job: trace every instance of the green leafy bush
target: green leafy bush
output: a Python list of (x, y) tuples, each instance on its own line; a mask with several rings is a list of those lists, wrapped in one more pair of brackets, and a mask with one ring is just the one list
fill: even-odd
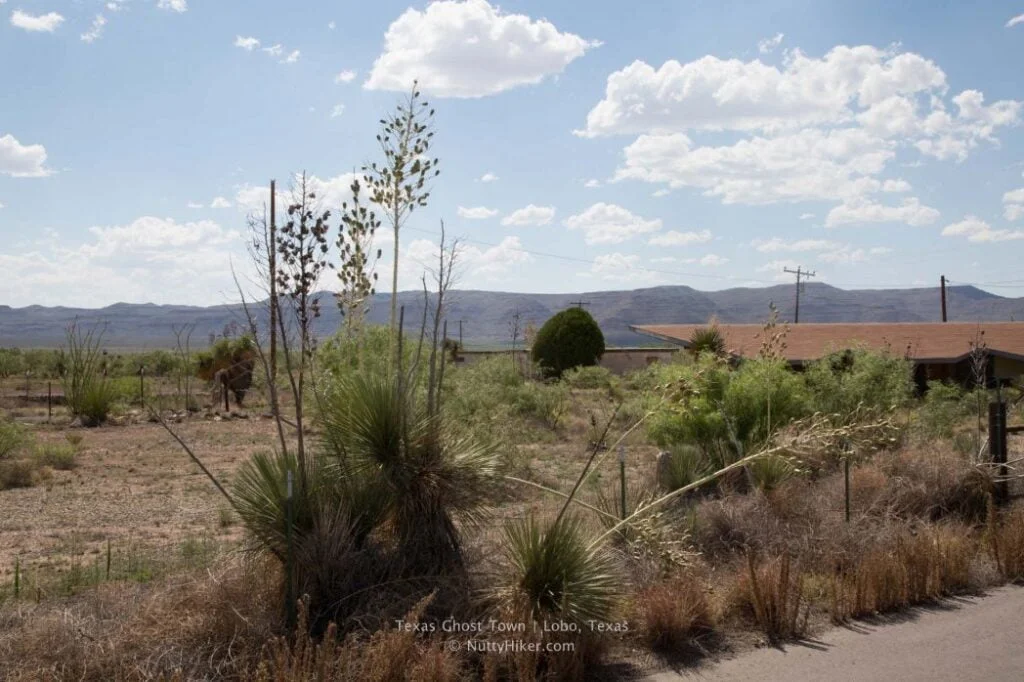
[(937, 381), (930, 381), (920, 407), (917, 412), (916, 432), (925, 439), (953, 437), (955, 429), (972, 411), (974, 404), (972, 397), (956, 384)]
[(16, 423), (4, 421), (0, 420), (0, 459), (6, 459), (12, 456), (25, 444), (26, 440), (24, 429)]
[(855, 349), (833, 353), (824, 358), (809, 365), (805, 372), (805, 379), (810, 392), (814, 410), (825, 413), (846, 415), (855, 411), (859, 406), (880, 411), (887, 411), (906, 405), (913, 394), (912, 365), (908, 360), (888, 354), (872, 352), (862, 349)]
[(33, 452), (33, 456), (38, 464), (60, 470), (71, 470), (77, 466), (76, 457), (76, 450), (74, 446), (69, 443), (45, 443), (37, 445)]
[(118, 398), (116, 391), (108, 381), (97, 378), (86, 385), (77, 399), (77, 405), (73, 412), (80, 418), (82, 425), (89, 427), (95, 427), (104, 423), (109, 416)]
[(611, 389), (614, 379), (612, 373), (606, 368), (598, 366), (582, 366), (569, 369), (562, 376), (562, 381), (572, 388), (581, 389)]
[(593, 317), (586, 311), (581, 308), (570, 308), (556, 314), (545, 323), (538, 332), (532, 346), (532, 358), (542, 369), (547, 377), (561, 377), (566, 370), (576, 367), (596, 365), (604, 353), (605, 345), (603, 334)]
[(15, 460), (6, 460), (0, 461), (0, 490), (31, 487), (35, 484), (35, 467), (33, 462), (23, 459), (17, 459)]

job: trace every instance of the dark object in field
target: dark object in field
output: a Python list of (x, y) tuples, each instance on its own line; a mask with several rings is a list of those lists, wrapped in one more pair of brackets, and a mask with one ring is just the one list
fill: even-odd
[(197, 375), (200, 379), (214, 382), (215, 388), (214, 403), (219, 402), (219, 397), (229, 389), (234, 395), (237, 406), (241, 406), (246, 392), (252, 385), (256, 354), (252, 341), (247, 336), (235, 340), (221, 339), (209, 351), (199, 354), (197, 360)]
[(233, 393), (237, 407), (241, 407), (247, 390), (251, 387), (254, 364), (254, 358), (244, 358), (223, 369), (218, 370), (214, 375), (214, 381), (218, 388), (218, 392), (229, 390)]

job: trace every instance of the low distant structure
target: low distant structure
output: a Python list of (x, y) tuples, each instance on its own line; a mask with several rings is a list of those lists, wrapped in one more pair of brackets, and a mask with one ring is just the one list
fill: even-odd
[[(988, 383), (1013, 381), (1024, 375), (1024, 322), (984, 322), (978, 323), (936, 322), (932, 323), (802, 323), (789, 325), (781, 355), (796, 369), (838, 351), (859, 348), (901, 356), (913, 362), (916, 381), (920, 384), (932, 380), (950, 380), (965, 384), (973, 383), (972, 348), (979, 347), (979, 353), (984, 353)], [(763, 343), (764, 327), (758, 324), (719, 324), (713, 324), (722, 336), (728, 353), (734, 357), (748, 358), (757, 356)], [(695, 331), (707, 328), (708, 324), (679, 324), (675, 325), (630, 325), (632, 331), (687, 348)]]
[[(653, 363), (669, 361), (679, 349), (674, 347), (611, 347), (606, 349), (598, 364), (615, 374), (624, 374), (641, 369)], [(455, 363), (465, 365), (471, 365), (487, 358), (501, 356), (507, 357), (514, 351), (508, 350), (458, 350), (455, 355)], [(516, 362), (522, 372), (527, 373), (531, 364), (529, 350), (517, 349), (515, 353)]]

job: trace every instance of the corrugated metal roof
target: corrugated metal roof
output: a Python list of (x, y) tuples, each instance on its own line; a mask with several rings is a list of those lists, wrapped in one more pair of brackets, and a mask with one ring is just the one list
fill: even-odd
[[(785, 339), (784, 357), (791, 362), (809, 361), (820, 358), (834, 351), (858, 347), (879, 351), (885, 351), (919, 361), (946, 362), (965, 358), (979, 334), (990, 351), (999, 354), (1024, 359), (1024, 322), (992, 322), (974, 323), (812, 323), (790, 324)], [(734, 355), (749, 357), (758, 355), (764, 336), (764, 326), (759, 324), (715, 324), (725, 340), (727, 350)], [(708, 324), (685, 324), (681, 325), (630, 325), (634, 331), (678, 344), (686, 347), (695, 330), (706, 328)]]

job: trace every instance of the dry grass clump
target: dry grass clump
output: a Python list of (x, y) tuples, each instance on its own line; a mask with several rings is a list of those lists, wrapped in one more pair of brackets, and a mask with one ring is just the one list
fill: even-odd
[(800, 567), (794, 567), (791, 559), (787, 554), (765, 561), (758, 561), (752, 551), (747, 556), (746, 572), (742, 574), (738, 583), (740, 604), (742, 608), (752, 614), (756, 623), (772, 641), (801, 637), (806, 631), (810, 605), (804, 598), (804, 582), (805, 576)]
[(878, 538), (875, 546), (846, 565), (838, 567), (830, 587), (830, 612), (834, 622), (843, 622), (849, 619), (888, 612), (965, 590), (971, 586), (971, 566), (976, 553), (976, 546), (969, 528), (958, 524), (922, 528), (915, 533), (900, 529), (889, 537)]
[(653, 650), (663, 653), (683, 653), (694, 648), (699, 648), (699, 640), (714, 629), (714, 619), (706, 585), (700, 577), (690, 572), (685, 572), (671, 578), (651, 585), (641, 590), (633, 599), (630, 619), (643, 642)]
[[(257, 682), (305, 682), (312, 679), (321, 682), (346, 682), (350, 680), (364, 680), (368, 682), (447, 682), (468, 678), (459, 656), (446, 650), (440, 640), (420, 638), (413, 629), (388, 628), (376, 631), (368, 640), (359, 640), (355, 635), (339, 641), (336, 625), (331, 622), (319, 644), (310, 637), (306, 614), (308, 608), (304, 602), (294, 643), (281, 636), (269, 641), (253, 678)], [(419, 601), (403, 620), (411, 625), (418, 624), (433, 597), (432, 593)]]
[(1018, 582), (1024, 579), (1024, 509), (1019, 507), (999, 517), (995, 513), (991, 516), (987, 534), (992, 554), (1003, 580)]
[(232, 558), (208, 573), (179, 576), (179, 581), (144, 584), (108, 583), (67, 602), (15, 603), (0, 609), (0, 680), (66, 679), (108, 681), (155, 679), (248, 679), (247, 671), (256, 666), (263, 643), (274, 634), (279, 621), (278, 577), (265, 566), (245, 564)]
[(929, 447), (907, 448), (879, 458), (876, 462), (887, 482), (881, 494), (876, 500), (876, 511), (905, 518), (922, 518), (934, 521), (949, 517), (958, 518), (968, 522), (979, 522), (985, 520), (988, 495), (993, 487), (989, 475), (949, 447), (937, 447), (933, 444)]

